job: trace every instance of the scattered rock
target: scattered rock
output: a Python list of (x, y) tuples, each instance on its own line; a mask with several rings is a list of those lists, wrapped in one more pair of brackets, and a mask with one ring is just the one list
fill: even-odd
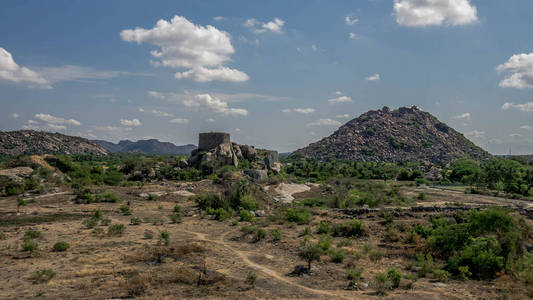
[(30, 177), (33, 172), (33, 169), (28, 167), (19, 167), (15, 168), (8, 169), (2, 170), (0, 170), (0, 176), (5, 176), (11, 180), (18, 182), (21, 182), (26, 178)]
[(281, 183), (273, 190), (278, 194), (273, 198), (276, 200), (283, 203), (289, 203), (293, 201), (294, 199), (293, 194), (308, 191), (310, 190), (310, 187), (304, 184), (292, 184)]
[(259, 183), (264, 182), (267, 178), (268, 180), (268, 175), (267, 170), (259, 170), (253, 169), (251, 170), (246, 170), (245, 169), (244, 174), (248, 176), (254, 181)]
[(267, 215), (265, 211), (263, 210), (257, 210), (256, 212), (255, 210), (255, 215), (259, 217), (265, 217)]

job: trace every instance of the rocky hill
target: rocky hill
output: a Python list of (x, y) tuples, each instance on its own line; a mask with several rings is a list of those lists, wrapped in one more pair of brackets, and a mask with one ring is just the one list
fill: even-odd
[(13, 155), (58, 154), (82, 154), (107, 155), (109, 152), (102, 147), (86, 139), (79, 137), (69, 136), (57, 133), (53, 133), (29, 130), (14, 131), (4, 132), (0, 131), (0, 154)]
[(158, 155), (156, 154), (175, 155), (189, 155), (191, 151), (197, 148), (195, 145), (190, 144), (181, 146), (177, 146), (172, 143), (168, 142), (161, 142), (156, 139), (150, 139), (146, 140), (140, 140), (136, 142), (128, 140), (123, 140), (116, 144), (111, 142), (99, 140), (94, 140), (93, 142), (97, 143), (108, 151), (113, 153), (120, 152), (138, 153), (151, 154)]
[(383, 161), (390, 162), (409, 161), (418, 162), (422, 165), (428, 166), (432, 164), (444, 166), (459, 158), (471, 158), (479, 160), (484, 160), (490, 158), (490, 154), (474, 144), (454, 129), (439, 121), (436, 117), (414, 106), (410, 108), (404, 107), (394, 110), (384, 107), (380, 110), (367, 112), (343, 125), (331, 135), (294, 152), (292, 156), (299, 155), (325, 160), (334, 158), (361, 161)]

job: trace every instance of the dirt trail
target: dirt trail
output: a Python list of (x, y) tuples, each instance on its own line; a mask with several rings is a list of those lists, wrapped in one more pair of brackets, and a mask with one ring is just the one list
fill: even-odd
[(314, 289), (294, 282), (281, 275), (275, 271), (264, 266), (259, 264), (255, 263), (249, 259), (245, 251), (241, 251), (232, 247), (226, 242), (224, 241), (224, 237), (231, 232), (227, 232), (219, 237), (218, 239), (211, 239), (207, 237), (207, 234), (203, 233), (196, 232), (188, 230), (179, 230), (179, 231), (190, 234), (194, 235), (198, 240), (215, 243), (224, 247), (236, 254), (243, 262), (249, 266), (266, 274), (271, 277), (287, 284), (301, 289), (311, 293), (320, 295), (327, 296), (331, 299), (350, 299), (359, 298), (361, 295), (352, 295), (352, 297), (347, 296), (343, 293), (333, 291), (329, 291)]

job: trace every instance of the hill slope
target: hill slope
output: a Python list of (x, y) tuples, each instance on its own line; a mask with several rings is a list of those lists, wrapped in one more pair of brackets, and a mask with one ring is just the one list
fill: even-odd
[(385, 161), (389, 162), (410, 161), (418, 162), (424, 165), (435, 164), (444, 166), (459, 158), (471, 158), (479, 160), (484, 160), (492, 157), (486, 151), (475, 145), (460, 133), (440, 121), (432, 115), (414, 106), (410, 108), (404, 107), (391, 111), (388, 107), (384, 107), (380, 110), (367, 112), (343, 125), (330, 136), (296, 151), (292, 155), (301, 155), (305, 157), (312, 157), (322, 160), (334, 158), (362, 161)]
[(93, 142), (80, 137), (69, 136), (58, 133), (53, 133), (29, 130), (19, 130), (21, 131), (0, 132), (0, 154), (15, 155), (19, 155), (26, 154), (30, 155), (47, 154), (82, 154), (107, 155), (108, 151)]
[(131, 141), (127, 140), (122, 140), (117, 144), (110, 142), (100, 140), (96, 140), (92, 141), (103, 147), (110, 152), (114, 153), (117, 152), (131, 152), (149, 154), (156, 154), (179, 155), (189, 155), (191, 151), (197, 148), (195, 145), (190, 144), (181, 146), (177, 146), (172, 143), (168, 142), (161, 142), (156, 139), (151, 139), (147, 140), (140, 140), (136, 142)]

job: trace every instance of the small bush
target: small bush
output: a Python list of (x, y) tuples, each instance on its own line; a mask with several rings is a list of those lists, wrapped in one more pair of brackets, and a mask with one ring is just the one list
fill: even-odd
[(426, 196), (424, 192), (420, 192), (417, 197), (418, 200), (425, 200), (426, 198)]
[(108, 235), (111, 236), (120, 236), (124, 233), (125, 227), (123, 224), (113, 224), (108, 227)]
[(307, 239), (302, 242), (302, 245), (298, 255), (308, 263), (308, 271), (311, 271), (311, 265), (313, 261), (319, 261), (320, 257), (323, 252), (322, 248), (317, 244), (310, 243)]
[(111, 220), (108, 218), (104, 218), (106, 219), (102, 219), (100, 222), (101, 225), (104, 226), (109, 226), (111, 224)]
[(134, 217), (130, 219), (130, 225), (140, 225), (141, 223), (141, 219), (137, 217)]
[(381, 260), (384, 254), (379, 250), (373, 250), (368, 253), (369, 259), (373, 262), (375, 262)]
[(98, 219), (92, 218), (93, 217), (86, 219), (83, 222), (82, 220), (82, 224), (86, 226), (87, 229), (90, 229), (95, 227), (98, 223)]
[(346, 238), (341, 240), (337, 243), (337, 247), (341, 248), (342, 247), (347, 247), (352, 245), (352, 240), (348, 238)]
[(120, 210), (124, 216), (127, 216), (132, 214), (129, 206), (126, 205), (122, 205), (120, 208)]
[(329, 234), (331, 231), (332, 226), (330, 222), (325, 221), (321, 221), (318, 226), (317, 233), (318, 234)]
[(346, 276), (348, 280), (359, 280), (363, 271), (363, 269), (359, 268), (357, 269), (348, 269), (346, 273)]
[(265, 230), (261, 229), (257, 229), (256, 234), (255, 240), (258, 241), (262, 240), (266, 237), (266, 233)]
[(311, 228), (309, 227), (305, 227), (301, 233), (300, 232), (299, 236), (308, 236), (312, 234)]
[(234, 226), (238, 225), (239, 221), (237, 220), (232, 220), (231, 225)]
[(333, 228), (333, 236), (343, 236), (347, 237), (356, 236), (360, 236), (364, 234), (364, 230), (362, 222), (354, 218), (349, 222), (348, 223), (335, 225)]
[(32, 278), (35, 284), (36, 283), (46, 283), (48, 282), (55, 277), (56, 273), (56, 272), (46, 269), (42, 269), (44, 270), (37, 270)]
[(23, 242), (22, 247), (22, 251), (27, 252), (33, 252), (37, 250), (38, 248), (38, 243), (35, 241), (31, 240), (27, 240)]
[(341, 249), (332, 249), (329, 251), (329, 255), (332, 262), (337, 263), (342, 263), (345, 255), (343, 250)]
[(160, 243), (162, 243), (166, 246), (170, 245), (169, 244), (169, 235), (168, 231), (165, 230), (160, 232)]
[(395, 267), (392, 267), (388, 269), (387, 274), (388, 279), (392, 282), (392, 286), (393, 288), (397, 288), (398, 287), (402, 277), (402, 274), (399, 268)]
[(150, 232), (145, 232), (144, 234), (144, 238), (147, 239), (153, 239), (153, 234)]
[(254, 217), (248, 210), (244, 210), (244, 209), (239, 212), (240, 220), (240, 221), (244, 221), (251, 222), (254, 218)]
[(24, 236), (24, 240), (35, 239), (39, 238), (41, 237), (41, 233), (39, 231), (33, 230), (29, 230), (25, 232)]
[(55, 243), (53, 247), (53, 251), (58, 252), (63, 252), (69, 249), (70, 247), (70, 246), (67, 242), (61, 241), (56, 243)]
[(221, 221), (223, 221), (231, 217), (231, 216), (233, 212), (230, 207), (228, 210), (227, 210), (223, 208), (211, 209), (213, 208), (208, 208), (206, 211), (206, 213), (210, 215), (214, 215), (216, 220)]
[(181, 213), (182, 209), (181, 208), (178, 204), (176, 204), (173, 209), (174, 212), (177, 213)]
[(285, 211), (285, 217), (287, 221), (295, 223), (301, 225), (309, 224), (311, 221), (312, 217), (310, 213), (306, 210), (301, 209), (287, 208)]
[(282, 236), (282, 232), (279, 228), (275, 228), (271, 230), (271, 234), (273, 241), (280, 241)]
[(182, 218), (181, 213), (176, 213), (170, 217), (172, 223), (176, 223), (174, 224), (180, 223), (182, 222)]
[(373, 286), (376, 291), (377, 295), (385, 295), (387, 291), (391, 289), (391, 283), (386, 273), (381, 273), (376, 275), (374, 279)]
[(101, 210), (97, 209), (95, 210), (94, 210), (93, 214), (93, 218), (96, 219), (100, 219), (102, 218), (102, 214)]
[(320, 248), (324, 251), (326, 251), (330, 249), (332, 244), (332, 239), (330, 236), (324, 235), (319, 239), (319, 240), (318, 244)]
[(451, 274), (445, 270), (439, 269), (433, 269), (432, 272), (434, 279), (439, 280), (437, 281), (445, 282), (450, 278)]
[(247, 283), (251, 285), (254, 285), (257, 279), (257, 275), (255, 273), (251, 272), (248, 275), (247, 279)]

